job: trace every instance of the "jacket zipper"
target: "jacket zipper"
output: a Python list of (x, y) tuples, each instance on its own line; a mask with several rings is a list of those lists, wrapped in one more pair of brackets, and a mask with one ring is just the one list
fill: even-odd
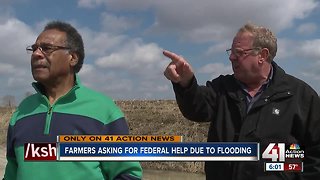
[(51, 105), (49, 102), (48, 98), (47, 97), (43, 95), (43, 98), (47, 101), (48, 107), (49, 107), (47, 112), (46, 115), (46, 120), (44, 129), (44, 133), (45, 135), (49, 135), (50, 131), (51, 122), (52, 118), (53, 110), (56, 103), (61, 99), (69, 94), (71, 94), (69, 93), (73, 91), (79, 86), (74, 86), (68, 93), (63, 96), (62, 96), (59, 98), (57, 100), (54, 104)]
[(48, 135), (50, 131), (50, 127), (52, 115), (53, 108), (54, 104), (52, 106), (49, 102), (48, 98), (47, 98), (44, 94), (43, 97), (46, 101), (48, 105), (48, 109), (46, 115), (45, 124), (44, 131), (44, 135)]
[(46, 115), (46, 120), (44, 132), (45, 135), (48, 135), (50, 131), (50, 127), (52, 115), (52, 113), (53, 105), (52, 107), (49, 103), (49, 108)]

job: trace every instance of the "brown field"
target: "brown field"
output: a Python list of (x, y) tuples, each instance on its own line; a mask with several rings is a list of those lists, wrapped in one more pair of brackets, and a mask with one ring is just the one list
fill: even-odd
[[(207, 137), (208, 123), (196, 123), (185, 119), (180, 112), (175, 101), (171, 100), (131, 100), (129, 101), (116, 101), (116, 103), (123, 111), (129, 124), (130, 134), (135, 135), (182, 135), (185, 142), (205, 142)], [(196, 173), (203, 173), (204, 162), (141, 162), (143, 168), (147, 169), (168, 170), (189, 172)], [(12, 109), (2, 108), (0, 110), (0, 144), (4, 145), (6, 140), (6, 133), (8, 122), (13, 111)]]
[(6, 140), (7, 126), (8, 128), (9, 121), (13, 112), (14, 112), (14, 109), (10, 108), (6, 108), (0, 107), (0, 145), (1, 145), (5, 144)]

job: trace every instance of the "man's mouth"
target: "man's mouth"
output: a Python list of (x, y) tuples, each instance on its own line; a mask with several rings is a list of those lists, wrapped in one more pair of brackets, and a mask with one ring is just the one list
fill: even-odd
[(32, 67), (33, 69), (37, 69), (48, 68), (46, 67), (48, 66), (39, 64), (37, 65), (33, 65)]

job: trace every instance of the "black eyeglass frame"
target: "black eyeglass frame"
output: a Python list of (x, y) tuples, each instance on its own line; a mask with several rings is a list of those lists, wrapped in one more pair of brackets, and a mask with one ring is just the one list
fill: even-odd
[(72, 47), (60, 46), (48, 44), (42, 44), (38, 45), (36, 44), (32, 44), (34, 45), (27, 46), (26, 49), (27, 53), (34, 53), (38, 48), (42, 53), (46, 54), (50, 54), (53, 53), (53, 52), (61, 49), (70, 50), (71, 48)]

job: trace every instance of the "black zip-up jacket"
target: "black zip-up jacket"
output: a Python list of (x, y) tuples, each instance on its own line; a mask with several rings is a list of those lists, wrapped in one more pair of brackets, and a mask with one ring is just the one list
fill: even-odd
[(208, 142), (259, 142), (261, 149), (260, 156), (269, 143), (284, 143), (288, 145), (295, 143), (304, 148), (305, 155), (304, 162), (304, 173), (280, 172), (264, 172), (264, 163), (262, 160), (257, 162), (206, 162), (205, 166), (206, 178), (209, 180), (278, 180), (320, 180), (320, 99), (316, 92), (308, 85), (304, 82), (296, 78), (285, 73), (277, 64), (272, 62), (274, 74), (269, 86), (265, 90), (257, 101), (253, 105), (249, 112), (246, 112), (246, 97), (233, 75), (221, 76), (211, 81), (207, 81), (206, 86), (199, 86), (195, 78), (193, 78), (192, 83), (188, 88), (183, 88), (177, 84), (173, 83), (176, 99), (182, 114), (187, 118), (194, 121), (211, 121), (208, 136)]

